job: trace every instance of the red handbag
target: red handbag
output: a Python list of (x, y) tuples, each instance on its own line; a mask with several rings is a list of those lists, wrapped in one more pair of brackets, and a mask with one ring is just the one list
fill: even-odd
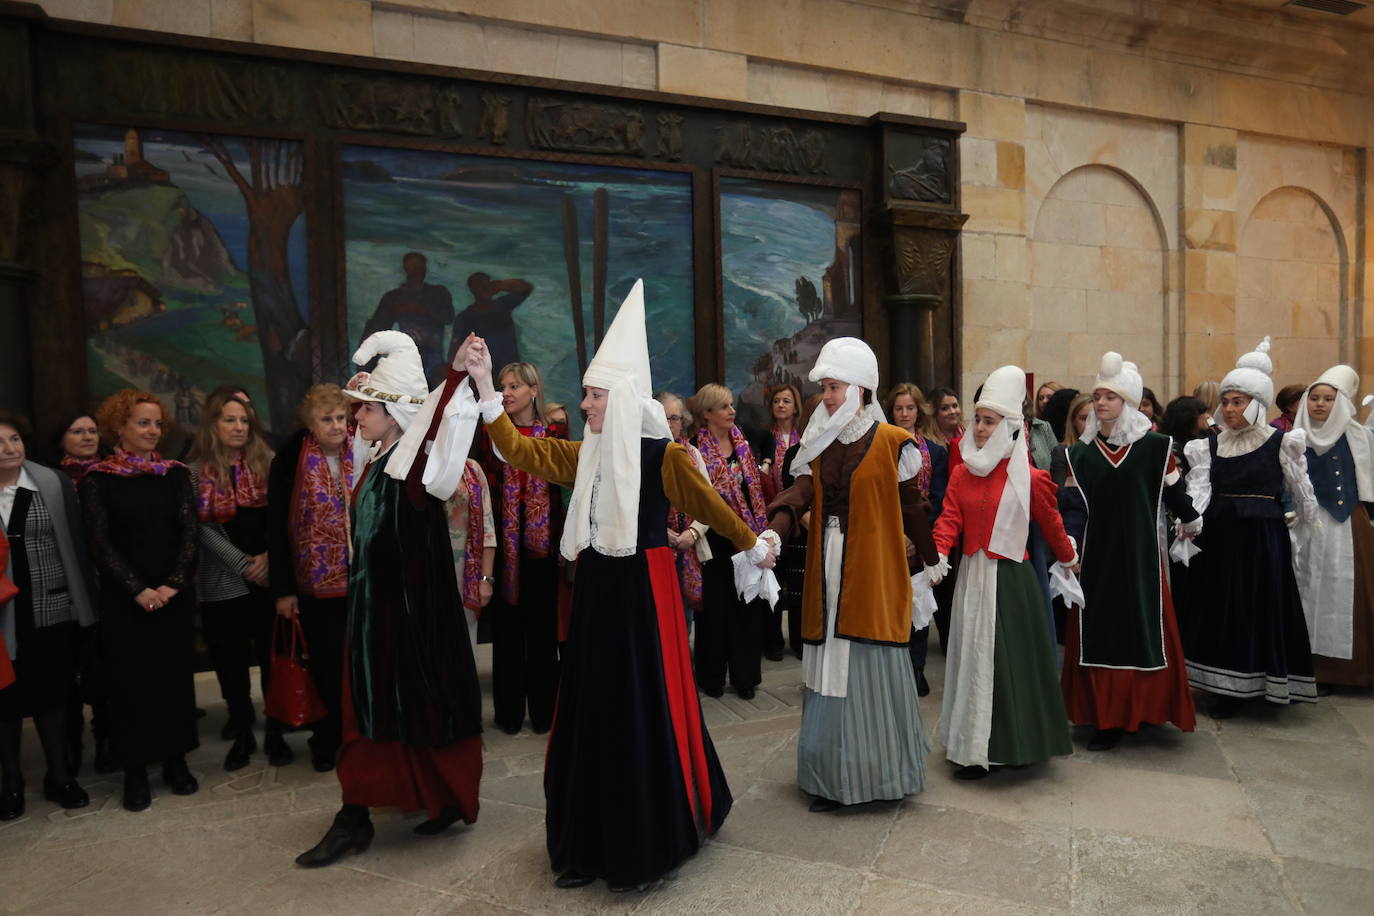
[[(287, 726), (297, 727), (323, 719), (327, 713), (309, 670), (309, 656), (299, 618), (278, 617), (274, 624), (270, 678), (268, 692), (264, 706), (265, 715)], [(289, 643), (283, 653), (283, 630), (290, 626)]]

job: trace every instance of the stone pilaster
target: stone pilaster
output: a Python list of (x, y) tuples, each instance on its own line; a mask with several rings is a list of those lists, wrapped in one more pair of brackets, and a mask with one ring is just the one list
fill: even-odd
[(1182, 131), (1182, 205), (1181, 218), (1182, 287), (1181, 330), (1183, 337), (1183, 390), (1188, 393), (1202, 380), (1219, 380), (1233, 365), (1238, 354), (1236, 337), (1237, 181), (1237, 131), (1191, 124), (1184, 124)]

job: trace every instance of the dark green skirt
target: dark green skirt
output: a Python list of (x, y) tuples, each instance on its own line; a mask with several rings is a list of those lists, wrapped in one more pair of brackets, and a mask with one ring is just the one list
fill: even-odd
[(1067, 716), (1059, 684), (1054, 640), (1049, 628), (1042, 592), (1030, 564), (999, 559), (997, 569), (997, 607), (994, 664), (993, 709), (987, 759), (994, 764), (1025, 765), (1072, 753), (1073, 749)]

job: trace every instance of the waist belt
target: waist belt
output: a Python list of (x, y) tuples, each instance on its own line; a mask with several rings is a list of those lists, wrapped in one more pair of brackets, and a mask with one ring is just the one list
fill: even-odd
[(1277, 497), (1271, 495), (1259, 494), (1242, 494), (1220, 493), (1216, 496), (1237, 499), (1258, 499), (1276, 501)]

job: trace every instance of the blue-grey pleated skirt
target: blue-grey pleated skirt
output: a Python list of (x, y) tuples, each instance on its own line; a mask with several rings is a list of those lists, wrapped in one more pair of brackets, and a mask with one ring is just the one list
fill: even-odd
[(798, 750), (798, 784), (807, 793), (849, 805), (878, 800), (896, 800), (923, 790), (926, 757), (930, 749), (919, 711), (915, 681), (907, 648), (863, 644), (851, 642), (846, 697), (826, 697), (809, 689), (804, 689), (804, 706)]

